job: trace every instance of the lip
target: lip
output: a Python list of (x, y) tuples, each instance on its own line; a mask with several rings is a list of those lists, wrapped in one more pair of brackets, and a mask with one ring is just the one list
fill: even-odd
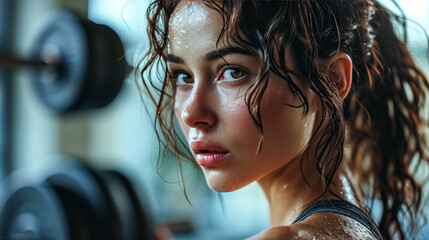
[(200, 166), (207, 167), (214, 167), (218, 165), (224, 161), (228, 156), (230, 154), (229, 151), (208, 141), (195, 140), (191, 142), (191, 148), (194, 153), (195, 157), (195, 159)]

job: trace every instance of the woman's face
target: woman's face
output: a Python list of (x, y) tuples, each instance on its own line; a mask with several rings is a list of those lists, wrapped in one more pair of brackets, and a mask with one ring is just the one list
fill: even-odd
[[(222, 27), (222, 18), (217, 12), (207, 7), (202, 3), (181, 1), (170, 18), (169, 29), (168, 69), (177, 82), (177, 92), (175, 98), (175, 114), (197, 162), (201, 166), (210, 187), (217, 191), (232, 191), (268, 176), (284, 168), (289, 162), (300, 157), (305, 150), (312, 135), (316, 112), (315, 95), (309, 91), (308, 98), (310, 104), (309, 113), (304, 116), (302, 108), (293, 108), (286, 105), (300, 105), (298, 98), (289, 90), (285, 81), (271, 73), (269, 77), (269, 83), (260, 104), (261, 117), (263, 125), (263, 142), (261, 151), (257, 153), (259, 143), (261, 136), (248, 110), (246, 103), (246, 92), (257, 79), (259, 65), (255, 57), (246, 50), (234, 45), (225, 45), (222, 41), (217, 45), (216, 43)], [(287, 66), (293, 68), (292, 58)], [(300, 174), (298, 170), (291, 173)]]

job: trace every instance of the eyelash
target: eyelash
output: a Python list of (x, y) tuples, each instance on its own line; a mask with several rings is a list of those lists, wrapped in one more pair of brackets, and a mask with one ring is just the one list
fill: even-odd
[[(231, 84), (237, 84), (241, 83), (241, 80), (245, 79), (249, 74), (248, 75), (248, 70), (236, 65), (227, 65), (220, 68), (218, 76), (216, 77), (217, 81), (223, 81), (227, 82)], [(180, 87), (181, 86), (185, 86), (189, 84), (191, 84), (191, 82), (187, 82), (179, 83), (179, 78), (180, 74), (184, 74), (188, 78), (192, 78), (192, 76), (185, 71), (181, 70), (174, 70), (170, 72), (170, 78), (175, 82), (176, 86)], [(237, 72), (240, 72), (244, 75), (234, 80), (226, 80), (224, 75), (229, 70)]]

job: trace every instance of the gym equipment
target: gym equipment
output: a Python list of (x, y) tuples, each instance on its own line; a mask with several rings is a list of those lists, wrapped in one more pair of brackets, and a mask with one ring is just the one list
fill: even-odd
[(114, 205), (118, 208), (118, 216), (121, 220), (123, 229), (122, 229), (126, 239), (133, 239), (134, 236), (138, 236), (134, 239), (149, 239), (153, 238), (153, 232), (149, 229), (141, 226), (152, 226), (143, 208), (145, 206), (139, 202), (139, 198), (130, 180), (118, 171), (108, 170), (110, 171), (101, 171), (100, 174), (104, 182), (107, 183), (107, 187), (108, 191), (113, 198)]
[(45, 186), (28, 186), (19, 189), (11, 195), (1, 214), (0, 229), (0, 239), (15, 239), (30, 240), (47, 239), (66, 240), (69, 235), (69, 230), (65, 223), (67, 223), (65, 214), (58, 197), (53, 191)]
[(88, 239), (119, 240), (154, 239), (153, 227), (145, 207), (145, 203), (135, 190), (134, 185), (125, 175), (118, 171), (97, 171), (89, 166), (76, 163), (64, 165), (40, 183), (21, 187), (13, 192), (5, 203), (0, 216), (0, 239), (17, 239), (46, 240), (50, 239), (61, 240), (83, 240)]
[(57, 113), (63, 113), (86, 109), (101, 108), (110, 103), (118, 93), (124, 80), (126, 73), (130, 69), (124, 57), (124, 49), (120, 39), (112, 29), (104, 25), (96, 24), (71, 12), (62, 11), (55, 14), (46, 26), (36, 38), (33, 45), (31, 57), (27, 59), (10, 56), (0, 56), (0, 69), (16, 70), (25, 67), (31, 67), (34, 71), (34, 89), (43, 103)]
[[(129, 178), (119, 171), (99, 171), (74, 158), (67, 158), (63, 162), (67, 163), (39, 182), (17, 187), (10, 192), (0, 208), (0, 239), (27, 240), (118, 240), (155, 239), (154, 229), (143, 198), (139, 194)], [(119, 91), (129, 67), (125, 60), (123, 46), (119, 38), (113, 30), (106, 26), (96, 24), (73, 13), (63, 11), (54, 15), (35, 41), (29, 58), (21, 58), (13, 56), (0, 56), (0, 69), (14, 70), (29, 66), (34, 72), (34, 88), (41, 101), (57, 113), (66, 113), (80, 110), (104, 107), (112, 101)]]

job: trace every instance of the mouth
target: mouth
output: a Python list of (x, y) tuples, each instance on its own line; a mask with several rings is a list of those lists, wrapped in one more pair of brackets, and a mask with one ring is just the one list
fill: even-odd
[(221, 152), (217, 151), (203, 150), (198, 150), (194, 151), (194, 154), (208, 154), (213, 153), (211, 154), (218, 153), (229, 153), (226, 151)]
[(214, 167), (219, 165), (230, 155), (229, 151), (217, 145), (207, 141), (192, 141), (191, 143), (191, 147), (195, 157), (195, 159), (200, 166), (205, 167)]
[(229, 155), (229, 152), (207, 152), (205, 153), (201, 152), (195, 154), (195, 159), (200, 166), (208, 168), (216, 167), (223, 163)]

